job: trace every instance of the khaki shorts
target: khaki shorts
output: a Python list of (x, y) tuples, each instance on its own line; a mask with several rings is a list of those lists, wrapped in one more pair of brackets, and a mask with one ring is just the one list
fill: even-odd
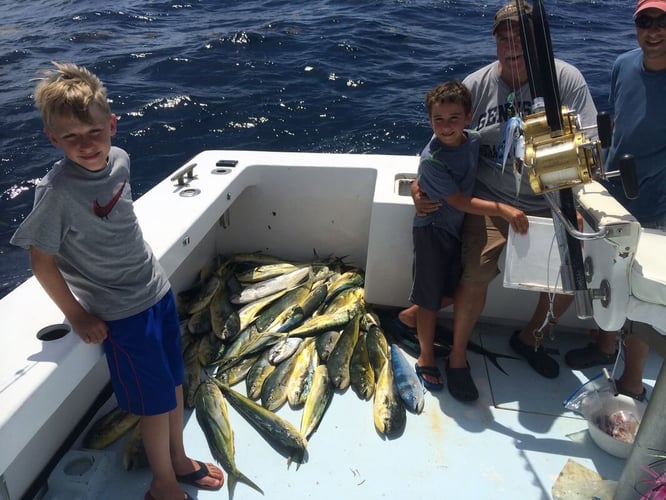
[[(462, 256), (463, 272), (461, 280), (476, 284), (489, 284), (500, 272), (498, 265), (499, 258), (508, 238), (509, 223), (500, 216), (485, 216), (466, 214), (464, 219), (462, 237)], [(527, 214), (542, 217), (551, 217), (550, 209), (541, 211)]]

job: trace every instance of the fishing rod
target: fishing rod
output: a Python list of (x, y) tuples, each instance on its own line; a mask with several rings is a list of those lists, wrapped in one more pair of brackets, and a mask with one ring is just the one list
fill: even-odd
[[(535, 0), (532, 5), (531, 22), (523, 0), (516, 0), (522, 45), (534, 107), (532, 114), (523, 118), (525, 141), (525, 162), (530, 178), (530, 185), (536, 193), (544, 193), (555, 214), (554, 222), (562, 264), (562, 280), (565, 290), (574, 292), (577, 314), (581, 318), (592, 318), (592, 304), (587, 288), (581, 245), (576, 236), (566, 229), (578, 226), (572, 185), (591, 181), (593, 171), (601, 164), (601, 150), (584, 136), (573, 113), (562, 107), (549, 27), (544, 5), (540, 0)], [(558, 191), (559, 201), (550, 195), (550, 191)], [(588, 148), (579, 148), (583, 144), (587, 144)]]
[[(535, 0), (529, 13), (524, 0), (516, 0), (521, 40), (533, 105), (530, 115), (521, 117), (520, 126), (524, 141), (524, 154), (522, 165), (528, 173), (531, 189), (538, 194), (543, 194), (553, 213), (553, 219), (562, 265), (562, 282), (565, 290), (574, 293), (578, 318), (589, 318), (593, 316), (592, 298), (607, 298), (603, 291), (594, 290), (588, 291), (585, 268), (580, 241), (603, 238), (608, 235), (609, 230), (601, 225), (596, 232), (585, 233), (577, 229), (577, 219), (572, 188), (599, 178), (605, 179), (619, 175), (627, 198), (632, 199), (638, 196), (638, 183), (633, 158), (626, 154), (620, 161), (620, 170), (606, 173), (603, 168), (602, 149), (610, 146), (612, 125), (608, 113), (600, 113), (597, 117), (597, 126), (582, 128), (575, 111), (562, 106), (548, 21), (542, 0)], [(593, 139), (584, 134), (587, 130), (596, 128), (600, 139)]]

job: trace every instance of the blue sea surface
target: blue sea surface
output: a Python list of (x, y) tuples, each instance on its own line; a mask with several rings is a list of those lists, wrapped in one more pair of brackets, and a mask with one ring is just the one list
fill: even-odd
[[(43, 134), (41, 122), (32, 102), (33, 79), (54, 60), (85, 65), (105, 82), (120, 126), (114, 142), (131, 154), (133, 195), (137, 198), (202, 149), (249, 149), (271, 151), (418, 154), (431, 134), (422, 102), (426, 91), (441, 81), (460, 78), (495, 59), (495, 46), (491, 32), (494, 12), (504, 3), (500, 0), (481, 2), (466, 0), (252, 0), (148, 1), (0, 0), (0, 227), (0, 298), (31, 275), (26, 251), (9, 245), (10, 237), (32, 207), (35, 184), (60, 156)], [(619, 54), (636, 46), (632, 17), (634, 0), (543, 0), (549, 17), (555, 56), (576, 65), (585, 75), (598, 109), (608, 111), (608, 85), (611, 64)]]

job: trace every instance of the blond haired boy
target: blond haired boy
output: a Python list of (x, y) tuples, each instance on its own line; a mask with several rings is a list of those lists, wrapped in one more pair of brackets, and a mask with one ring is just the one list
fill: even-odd
[(126, 152), (110, 144), (117, 130), (117, 119), (110, 109), (105, 88), (100, 79), (85, 68), (72, 64), (53, 63), (56, 70), (48, 70), (36, 85), (34, 99), (43, 121), (47, 137), (64, 155), (37, 185), (33, 209), (12, 237), (11, 243), (28, 249), (34, 275), (68, 320), (74, 331), (85, 343), (102, 343), (119, 407), (141, 416), (141, 432), (153, 478), (145, 499), (178, 500), (191, 497), (177, 483), (190, 484), (202, 489), (218, 490), (224, 482), (222, 471), (216, 466), (192, 460), (185, 454), (182, 434), (183, 416), (183, 367), (179, 324), (174, 299), (167, 276), (144, 239), (133, 208), (130, 184), (130, 161)]

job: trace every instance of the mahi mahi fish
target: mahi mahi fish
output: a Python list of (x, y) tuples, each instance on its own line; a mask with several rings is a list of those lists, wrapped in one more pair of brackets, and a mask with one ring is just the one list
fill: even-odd
[(319, 363), (318, 355), (315, 349), (315, 339), (311, 337), (302, 342), (304, 345), (296, 355), (295, 363), (287, 383), (287, 400), (291, 407), (297, 407), (304, 404), (310, 391), (315, 368)]
[(291, 423), (223, 384), (216, 382), (229, 402), (239, 414), (251, 424), (271, 446), (288, 458), (288, 463), (292, 462), (303, 463), (306, 447), (306, 442), (300, 432)]
[(248, 397), (253, 400), (258, 400), (261, 394), (261, 389), (265, 380), (275, 369), (275, 365), (271, 364), (269, 358), (270, 350), (264, 350), (252, 366), (248, 372), (245, 380), (246, 384), (246, 393)]
[(206, 438), (212, 455), (218, 463), (224, 467), (228, 474), (228, 485), (229, 499), (233, 498), (234, 491), (237, 481), (243, 482), (263, 494), (262, 490), (252, 481), (239, 471), (235, 462), (235, 453), (234, 434), (229, 422), (227, 407), (219, 387), (211, 379), (201, 384), (195, 396), (195, 412), (197, 420)]
[(333, 387), (330, 381), (326, 365), (319, 365), (315, 368), (312, 386), (304, 405), (301, 421), (300, 431), (306, 441), (310, 438), (317, 428), (334, 395)]
[(274, 293), (280, 290), (292, 288), (298, 284), (312, 272), (312, 268), (307, 266), (277, 277), (244, 287), (239, 293), (231, 296), (231, 302), (237, 304), (245, 304)]
[(143, 444), (141, 433), (141, 425), (136, 425), (130, 433), (123, 446), (122, 455), (122, 460), (123, 466), (126, 471), (137, 470), (148, 466), (148, 462)]
[(350, 364), (350, 379), (352, 388), (359, 398), (366, 400), (370, 399), (374, 392), (375, 388), (375, 374), (371, 363), (369, 357), (366, 339), (367, 339), (367, 333), (362, 331), (354, 348)]
[(137, 425), (140, 419), (138, 415), (131, 414), (119, 407), (115, 407), (96, 421), (86, 433), (83, 440), (83, 447), (91, 449), (102, 449), (108, 446), (117, 440), (136, 425)]
[(385, 362), (382, 368), (376, 385), (373, 403), (373, 412), (375, 427), (378, 432), (390, 439), (394, 437), (398, 437), (404, 429), (406, 421), (406, 410), (404, 405), (394, 386), (393, 374), (390, 362)]
[(338, 341), (329, 356), (327, 363), (330, 378), (334, 386), (341, 390), (345, 390), (349, 386), (351, 381), (350, 370), (350, 364), (354, 349), (359, 337), (359, 333), (360, 313), (356, 313), (354, 317), (345, 327)]
[(406, 359), (395, 344), (391, 344), (391, 364), (394, 375), (394, 384), (399, 394), (407, 409), (414, 413), (418, 414), (422, 412), (424, 405), (424, 389), (423, 385), (416, 374), (414, 368), (408, 363)]

